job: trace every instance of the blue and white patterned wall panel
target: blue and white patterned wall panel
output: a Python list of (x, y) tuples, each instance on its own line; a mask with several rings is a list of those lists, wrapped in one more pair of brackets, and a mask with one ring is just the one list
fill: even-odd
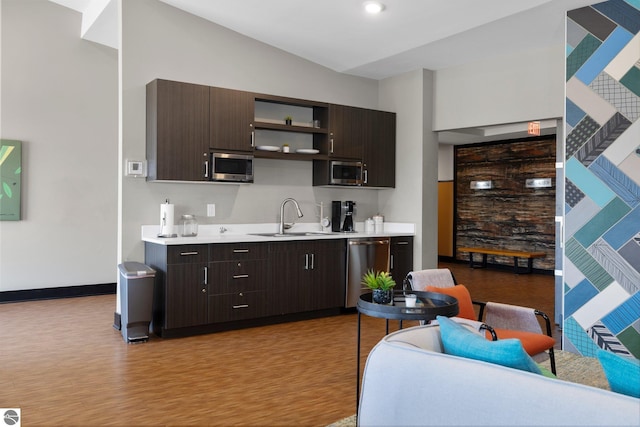
[(567, 12), (566, 63), (565, 219), (564, 258), (564, 348), (592, 357), (599, 348), (640, 358), (640, 119), (640, 0), (614, 0)]

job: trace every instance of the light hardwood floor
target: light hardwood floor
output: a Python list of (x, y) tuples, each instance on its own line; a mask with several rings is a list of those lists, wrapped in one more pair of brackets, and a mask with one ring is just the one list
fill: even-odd
[[(129, 345), (124, 343), (119, 332), (112, 328), (116, 300), (114, 295), (0, 304), (0, 407), (21, 407), (23, 426), (58, 425), (96, 426), (101, 425), (180, 425), (323, 426), (355, 413), (356, 361), (356, 313), (326, 318), (177, 339), (152, 338), (148, 343)], [(463, 264), (445, 264), (454, 270), (459, 282), (468, 286), (474, 299), (492, 300), (534, 306), (553, 316), (553, 276), (537, 275), (515, 275), (509, 272), (472, 269)], [(362, 367), (368, 351), (384, 334), (384, 320), (362, 316)], [(393, 321), (392, 330), (398, 329)]]

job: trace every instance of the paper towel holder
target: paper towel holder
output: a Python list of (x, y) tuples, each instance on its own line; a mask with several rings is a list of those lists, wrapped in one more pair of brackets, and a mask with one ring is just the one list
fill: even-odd
[(165, 204), (161, 205), (160, 231), (157, 237), (162, 238), (174, 238), (178, 235), (172, 231), (174, 226), (173, 222), (173, 205), (169, 205), (169, 199), (166, 199)]

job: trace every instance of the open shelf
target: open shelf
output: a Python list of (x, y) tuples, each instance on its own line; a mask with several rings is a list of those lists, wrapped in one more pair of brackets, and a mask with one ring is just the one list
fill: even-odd
[(327, 134), (327, 128), (317, 128), (309, 126), (288, 125), (266, 122), (262, 122), (257, 119), (254, 123), (254, 129), (261, 129), (274, 130), (288, 132), (308, 133)]
[(253, 154), (255, 158), (275, 159), (292, 160), (310, 161), (311, 160), (328, 160), (328, 156), (324, 154), (314, 154), (288, 153), (268, 151), (255, 150)]

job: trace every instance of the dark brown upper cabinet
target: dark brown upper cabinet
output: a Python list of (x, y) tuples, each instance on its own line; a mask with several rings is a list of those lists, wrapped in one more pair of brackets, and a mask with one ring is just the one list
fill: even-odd
[[(328, 152), (329, 160), (338, 159), (349, 159), (363, 161), (363, 187), (382, 188), (395, 187), (396, 114), (388, 112), (338, 105), (330, 105), (329, 143)], [(314, 163), (314, 185), (327, 185), (330, 177), (330, 161), (319, 161)]]
[(362, 158), (364, 173), (364, 186), (373, 187), (395, 187), (396, 129), (396, 114), (392, 113), (380, 111), (368, 110), (368, 113), (371, 132), (371, 136), (364, 141), (363, 148), (363, 154)]
[(362, 160), (363, 145), (368, 133), (365, 110), (360, 108), (332, 104), (329, 108), (329, 140), (328, 155), (333, 158), (340, 159), (349, 159)]
[[(148, 180), (187, 181), (208, 181), (209, 157), (211, 151), (253, 153), (254, 157), (295, 160), (314, 160), (313, 185), (328, 185), (330, 160), (354, 160), (363, 162), (365, 187), (395, 187), (395, 113), (325, 103), (166, 80), (157, 79), (147, 84), (147, 144)], [(274, 145), (279, 146), (291, 142), (290, 153), (270, 150)], [(296, 113), (292, 124), (285, 123), (284, 118), (290, 111)], [(255, 149), (262, 144), (269, 150)]]
[(205, 181), (204, 171), (209, 145), (210, 122), (209, 117), (209, 87), (200, 85), (157, 79), (146, 85), (147, 99), (146, 105), (147, 125), (146, 145), (148, 168), (148, 180)]
[(254, 93), (215, 87), (210, 87), (210, 94), (210, 148), (217, 150), (252, 152), (254, 148), (255, 135), (254, 130)]

